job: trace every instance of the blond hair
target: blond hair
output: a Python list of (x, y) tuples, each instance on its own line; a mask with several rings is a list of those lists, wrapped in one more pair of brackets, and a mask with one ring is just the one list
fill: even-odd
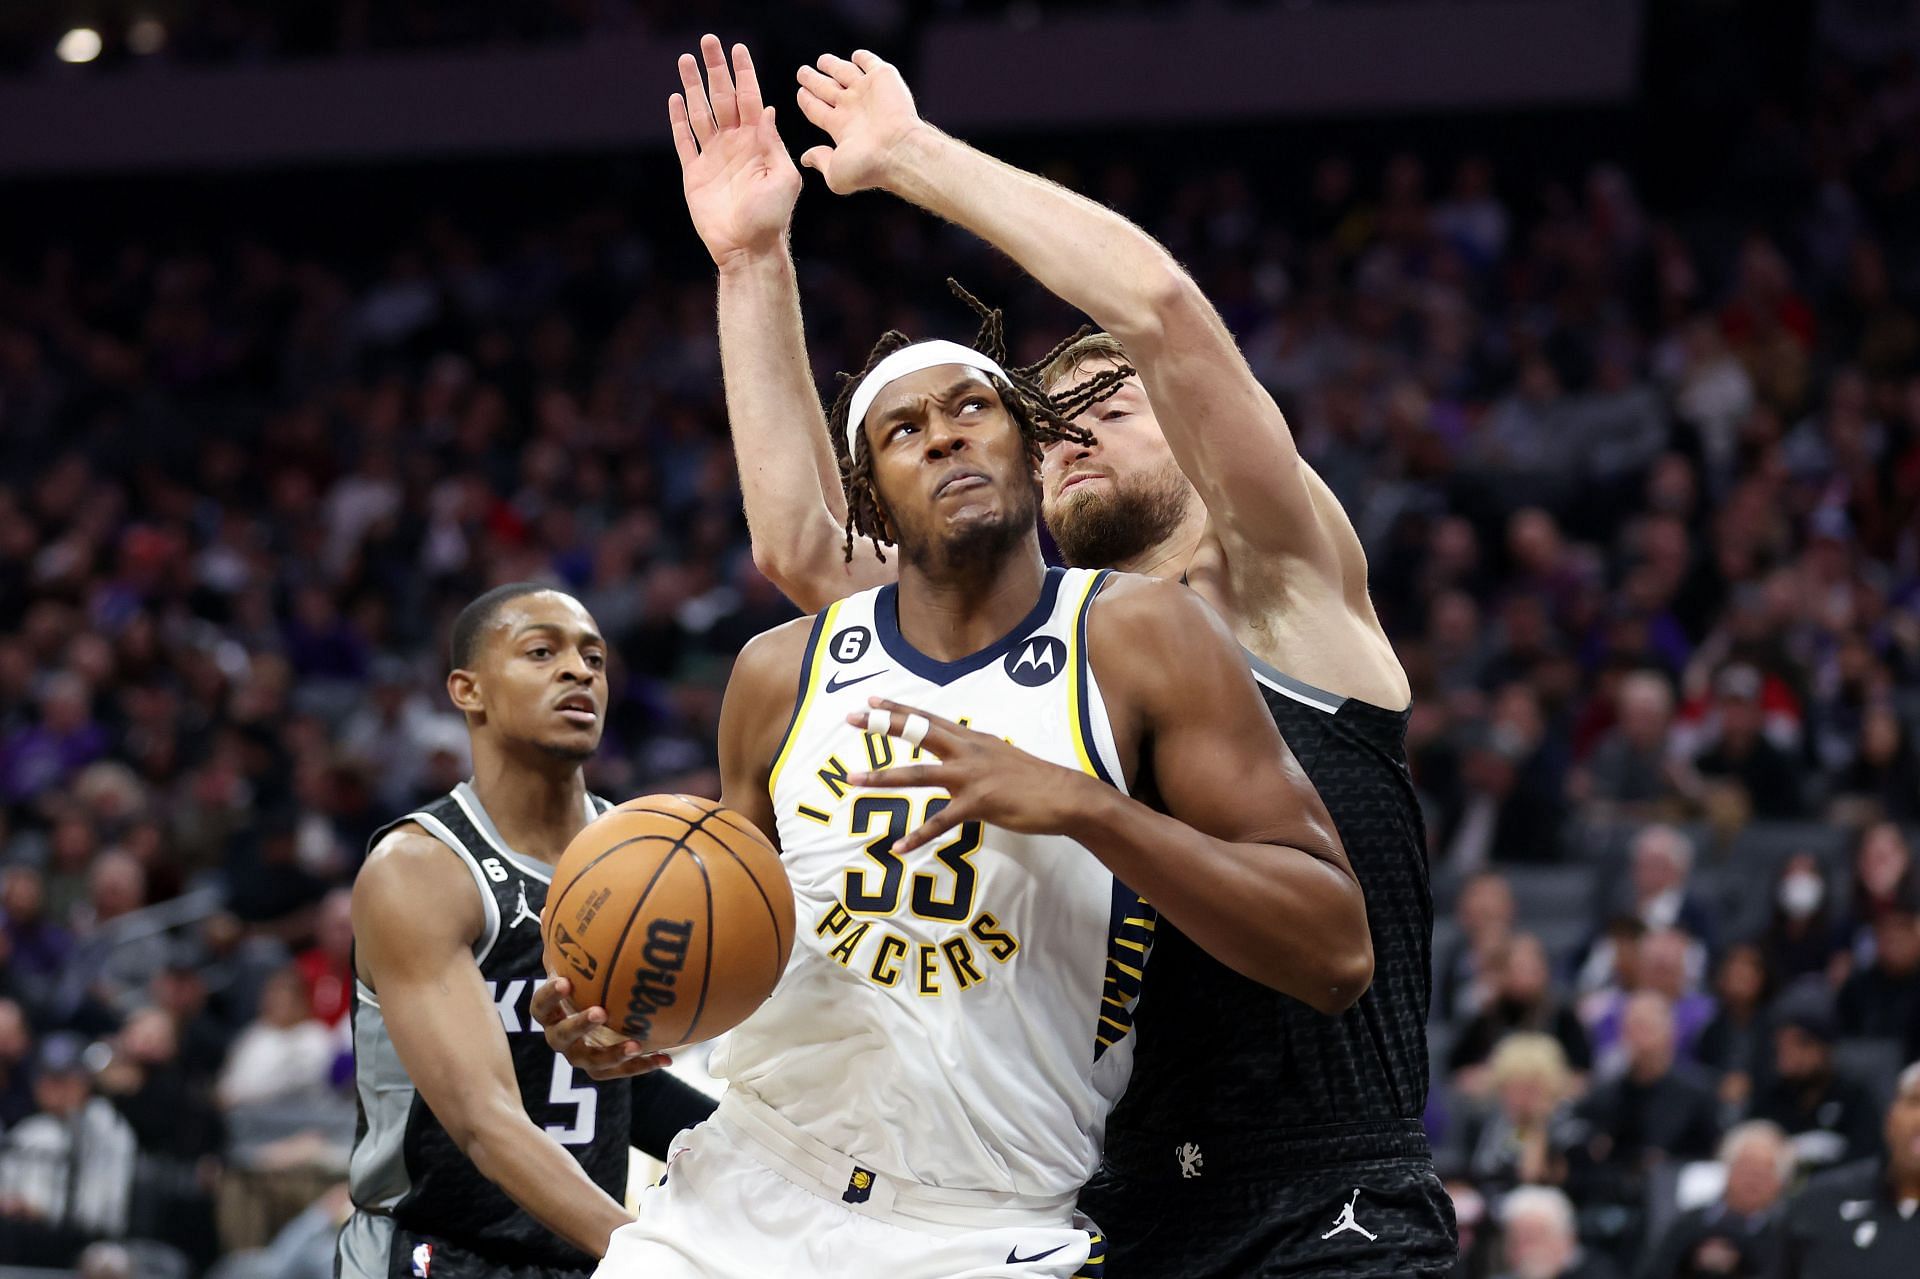
[(1496, 1087), (1523, 1080), (1540, 1080), (1546, 1083), (1556, 1096), (1564, 1095), (1571, 1081), (1571, 1075), (1564, 1050), (1558, 1040), (1547, 1034), (1536, 1032), (1513, 1032), (1501, 1039), (1489, 1059), (1489, 1069)]
[(1121, 341), (1106, 332), (1093, 331), (1068, 342), (1039, 366), (1036, 380), (1041, 388), (1051, 388), (1062, 380), (1079, 374), (1088, 361), (1108, 360), (1121, 367), (1129, 364)]

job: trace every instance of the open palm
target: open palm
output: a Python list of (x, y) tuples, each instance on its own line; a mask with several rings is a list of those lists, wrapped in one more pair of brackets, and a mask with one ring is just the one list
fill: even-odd
[(669, 118), (676, 152), (682, 168), (684, 194), (695, 229), (718, 265), (735, 255), (777, 246), (786, 234), (801, 185), (800, 175), (774, 127), (774, 109), (764, 104), (751, 57), (743, 44), (733, 46), (733, 66), (730, 72), (718, 38), (708, 34), (701, 39), (701, 61), (686, 53), (678, 59), (683, 91), (669, 98)]

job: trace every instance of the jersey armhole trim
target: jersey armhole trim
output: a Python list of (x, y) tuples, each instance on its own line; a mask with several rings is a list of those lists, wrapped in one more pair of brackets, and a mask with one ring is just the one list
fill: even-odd
[(1069, 689), (1073, 743), (1081, 769), (1126, 794), (1126, 787), (1116, 780), (1117, 762), (1114, 769), (1109, 768), (1101, 735), (1096, 730), (1092, 705), (1094, 692), (1087, 638), (1091, 604), (1111, 574), (1111, 570), (1101, 570), (1088, 576), (1085, 588), (1075, 606), (1075, 615), (1070, 631), (1073, 649), (1068, 663), (1073, 673)]
[(816, 616), (803, 656), (793, 710), (770, 769), (767, 786), (770, 798), (773, 794), (783, 767), (790, 753), (807, 710), (817, 690), (819, 670), (824, 656), (824, 637), (845, 601), (836, 601)]
[(1242, 647), (1243, 655), (1258, 683), (1292, 700), (1329, 714), (1337, 714), (1349, 699), (1315, 687), (1286, 675), (1249, 650)]
[(485, 873), (472, 854), (445, 823), (433, 815), (423, 812), (411, 814), (411, 819), (419, 823), (460, 858), (473, 878), (480, 896), (486, 923), (481, 937), (475, 942), (474, 955), (476, 965), (484, 962), (497, 940), (501, 924), (499, 905)]

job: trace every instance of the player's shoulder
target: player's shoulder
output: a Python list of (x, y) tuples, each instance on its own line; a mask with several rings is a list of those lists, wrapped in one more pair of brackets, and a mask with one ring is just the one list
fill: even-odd
[(470, 876), (453, 850), (418, 823), (408, 820), (394, 824), (374, 844), (356, 878), (354, 888), (355, 897), (410, 893), (422, 890), (435, 890), (470, 881)]
[(1165, 647), (1192, 643), (1197, 635), (1231, 636), (1207, 602), (1183, 583), (1138, 574), (1114, 572), (1107, 575), (1089, 609), (1088, 622), (1092, 643), (1099, 647), (1105, 639), (1129, 645), (1146, 645), (1157, 651)]
[(778, 675), (791, 683), (792, 670), (805, 657), (818, 622), (816, 614), (795, 619), (760, 633), (743, 645), (735, 659), (734, 679), (762, 680)]
[[(403, 945), (415, 947), (464, 946), (479, 934), (485, 916), (471, 870), (463, 864), (458, 853), (412, 820), (395, 824), (378, 839), (356, 877), (351, 895), (355, 935), (360, 942), (374, 941), (383, 947)], [(435, 902), (436, 910), (421, 911), (421, 902)]]

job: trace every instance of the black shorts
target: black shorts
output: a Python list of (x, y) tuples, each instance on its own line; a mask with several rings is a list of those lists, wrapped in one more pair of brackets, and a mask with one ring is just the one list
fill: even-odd
[(1213, 1152), (1202, 1143), (1163, 1142), (1165, 1158), (1134, 1163), (1109, 1161), (1081, 1193), (1080, 1208), (1099, 1224), (1109, 1240), (1108, 1271), (1115, 1279), (1440, 1279), (1452, 1274), (1459, 1251), (1452, 1203), (1426, 1154), (1355, 1160), (1342, 1157), (1341, 1138), (1303, 1139), (1291, 1134), (1270, 1144), (1215, 1141)]
[(355, 1213), (344, 1228), (336, 1246), (335, 1279), (591, 1279), (594, 1263), (584, 1259), (581, 1267), (507, 1262), (487, 1257), (438, 1237), (395, 1227), (389, 1220)]

